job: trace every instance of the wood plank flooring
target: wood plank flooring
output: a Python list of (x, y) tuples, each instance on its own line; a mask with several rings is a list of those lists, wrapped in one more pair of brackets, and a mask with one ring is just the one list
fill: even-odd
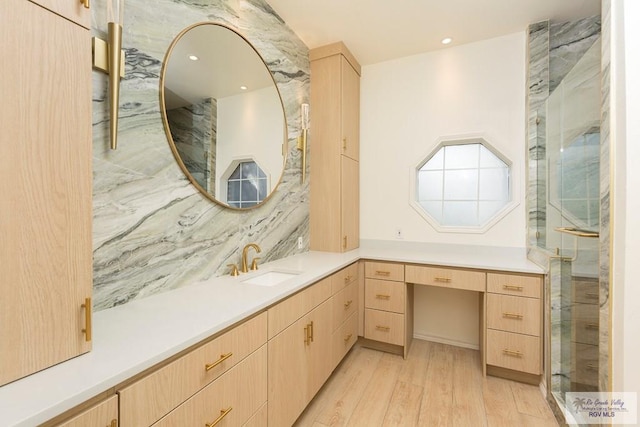
[(419, 340), (414, 340), (407, 361), (398, 356), (361, 347), (357, 344), (338, 367), (295, 424), (296, 427), (375, 426), (512, 427), (517, 426), (554, 427), (558, 425), (538, 387), (489, 376), (482, 376), (478, 351)]

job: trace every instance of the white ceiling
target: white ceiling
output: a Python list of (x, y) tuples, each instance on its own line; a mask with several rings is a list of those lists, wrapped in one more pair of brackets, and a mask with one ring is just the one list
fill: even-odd
[(366, 65), (443, 48), (441, 41), (444, 37), (451, 37), (455, 40), (448, 47), (492, 38), (525, 30), (529, 24), (545, 20), (558, 22), (600, 14), (600, 0), (371, 0), (266, 0), (272, 7), (309, 48), (313, 48), (338, 41), (343, 41), (362, 65)]

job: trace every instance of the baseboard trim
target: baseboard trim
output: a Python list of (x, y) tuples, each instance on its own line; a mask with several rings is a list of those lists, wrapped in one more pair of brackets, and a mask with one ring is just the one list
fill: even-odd
[(444, 344), (459, 347), (466, 348), (474, 350), (480, 350), (479, 345), (460, 341), (453, 340), (441, 337), (427, 335), (414, 333), (413, 337), (416, 339)]

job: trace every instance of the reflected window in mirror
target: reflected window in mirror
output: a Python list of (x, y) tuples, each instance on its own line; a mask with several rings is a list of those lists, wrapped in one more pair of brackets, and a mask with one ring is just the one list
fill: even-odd
[(243, 161), (238, 164), (227, 180), (227, 197), (229, 205), (238, 208), (246, 208), (254, 206), (265, 199), (268, 193), (268, 178), (264, 172), (255, 161)]

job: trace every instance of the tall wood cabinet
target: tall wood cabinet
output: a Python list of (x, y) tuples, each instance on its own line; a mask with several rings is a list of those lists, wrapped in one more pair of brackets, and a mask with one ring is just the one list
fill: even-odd
[(91, 231), (92, 209), (91, 144), (91, 50), (90, 31), (77, 23), (88, 26), (91, 13), (76, 0), (42, 0), (43, 4), (52, 8), (56, 13), (27, 0), (2, 0), (0, 4), (0, 50), (4, 57), (0, 64), (0, 127), (3, 133), (0, 148), (0, 303), (0, 386), (90, 350), (91, 344), (84, 332), (86, 319), (85, 299), (92, 296), (92, 242)]
[(311, 175), (310, 248), (314, 250), (341, 252), (357, 248), (359, 244), (359, 138), (360, 66), (342, 42), (310, 50), (311, 70), (311, 108), (310, 112), (312, 121), (310, 156)]

